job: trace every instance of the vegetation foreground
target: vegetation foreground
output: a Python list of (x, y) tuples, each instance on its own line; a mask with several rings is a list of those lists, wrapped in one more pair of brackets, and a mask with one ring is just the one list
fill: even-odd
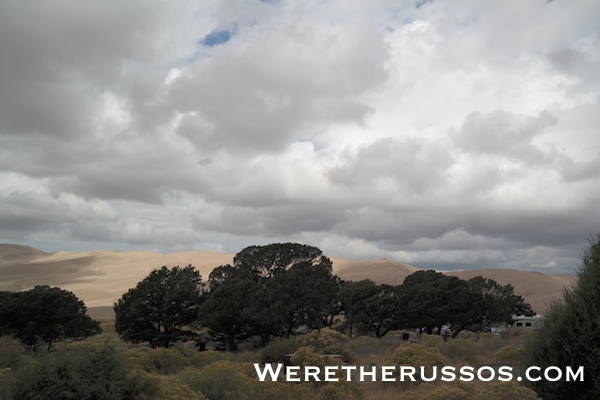
[[(576, 287), (565, 293), (564, 301), (555, 303), (535, 335), (511, 328), (498, 335), (483, 332), (494, 322), (506, 321), (510, 314), (533, 311), (510, 287), (480, 278), (464, 281), (425, 270), (414, 273), (399, 286), (377, 285), (370, 281), (344, 282), (331, 274), (331, 262), (314, 247), (292, 244), (279, 244), (243, 249), (232, 264), (215, 269), (205, 284), (193, 267), (155, 270), (115, 304), (116, 320), (92, 321), (86, 314), (85, 305), (70, 292), (45, 286), (18, 293), (0, 291), (0, 400), (55, 399), (350, 399), (563, 399), (567, 398), (594, 399), (600, 395), (600, 344), (597, 340), (600, 311), (597, 288), (600, 283), (600, 235), (595, 235), (584, 253)], [(255, 366), (282, 362), (286, 353), (292, 365), (323, 367), (327, 365), (440, 367), (483, 366), (584, 366), (586, 373), (584, 382), (544, 381), (529, 383), (530, 388), (514, 381), (484, 380), (442, 382), (417, 375), (416, 381), (350, 381), (326, 382), (322, 379), (296, 382), (259, 380)], [(222, 343), (228, 351), (203, 350), (208, 345)], [(448, 333), (444, 336), (420, 333), (438, 331), (443, 324)], [(406, 330), (409, 325), (423, 328)]]
[[(120, 340), (114, 329), (114, 320), (101, 320), (103, 333), (82, 341), (57, 344), (50, 352), (30, 350), (15, 339), (6, 336), (0, 337), (0, 399), (107, 399), (163, 399), (167, 400), (222, 399), (232, 400), (253, 399), (365, 399), (538, 399), (534, 391), (512, 382), (469, 382), (435, 383), (411, 382), (308, 382), (292, 383), (280, 378), (277, 382), (259, 381), (253, 363), (281, 362), (284, 354), (293, 353), (292, 361), (299, 365), (324, 366), (348, 361), (357, 366), (387, 365), (440, 366), (486, 365), (491, 364), (515, 365), (519, 363), (527, 331), (507, 330), (502, 337), (486, 333), (445, 341), (438, 335), (423, 335), (417, 343), (402, 342), (400, 332), (393, 332), (380, 341), (367, 336), (348, 340), (345, 335), (327, 328), (294, 338), (275, 340), (263, 349), (231, 352), (208, 350), (198, 352), (195, 341), (179, 343), (170, 348), (152, 348), (139, 344), (129, 344)], [(344, 359), (322, 359), (319, 354), (340, 354)], [(416, 332), (411, 332), (411, 338), (416, 340)]]

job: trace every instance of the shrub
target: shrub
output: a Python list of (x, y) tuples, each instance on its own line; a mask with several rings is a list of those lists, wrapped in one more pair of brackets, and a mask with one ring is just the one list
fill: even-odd
[(459, 381), (446, 384), (441, 384), (435, 385), (426, 383), (421, 385), (415, 390), (406, 391), (398, 398), (401, 400), (472, 400), (475, 392), (475, 384), (468, 382), (457, 382)]
[(364, 398), (364, 391), (362, 388), (351, 382), (340, 381), (342, 382), (331, 383), (327, 385), (320, 388), (317, 395), (316, 400), (356, 400)]
[(516, 327), (508, 327), (501, 332), (501, 337), (504, 338), (524, 337), (524, 338), (528, 337), (532, 335), (532, 332), (524, 330), (524, 329)]
[(494, 352), (498, 350), (502, 345), (502, 341), (499, 335), (494, 335), (490, 333), (481, 333), (479, 341), (483, 347), (482, 352), (485, 354), (489, 354)]
[(278, 400), (282, 399), (291, 400), (314, 400), (314, 392), (311, 385), (304, 383), (299, 384), (295, 383), (265, 381), (265, 382), (255, 381), (253, 388), (252, 400)]
[(207, 398), (200, 392), (195, 392), (184, 382), (174, 377), (160, 377), (160, 396), (156, 399), (165, 400), (206, 400)]
[(478, 400), (513, 400), (517, 399), (522, 400), (540, 400), (534, 391), (511, 381), (509, 382), (495, 382), (489, 383), (488, 387), (479, 395)]
[(259, 354), (258, 356), (255, 352), (247, 351), (243, 351), (236, 356), (236, 361), (242, 363), (253, 363), (258, 362)]
[(15, 377), (13, 372), (11, 368), (0, 368), (0, 400), (12, 400), (12, 396), (11, 391), (13, 385), (15, 381)]
[(543, 379), (537, 382), (527, 383), (545, 400), (572, 398), (583, 399), (600, 399), (600, 344), (598, 340), (598, 324), (600, 320), (600, 290), (600, 233), (590, 238), (590, 247), (584, 251), (577, 281), (573, 289), (565, 291), (563, 301), (554, 303), (546, 314), (542, 324), (526, 344), (524, 359), (524, 366), (537, 366), (544, 368), (551, 366), (581, 366), (585, 368), (585, 381), (570, 382), (563, 379), (553, 382)]
[(141, 369), (147, 372), (153, 372), (153, 365), (152, 360), (148, 351), (144, 349), (129, 349), (124, 354), (127, 360), (132, 367)]
[(446, 342), (441, 343), (439, 346), (440, 352), (455, 362), (463, 361), (470, 362), (475, 362), (480, 351), (479, 345), (471, 340), (460, 338), (455, 339), (451, 339)]
[(432, 347), (426, 347), (420, 344), (408, 343), (402, 345), (394, 350), (390, 358), (386, 361), (386, 365), (409, 366), (417, 368), (421, 366), (428, 368), (435, 366), (443, 366), (446, 362), (445, 357), (440, 352), (438, 348)]
[(494, 354), (494, 358), (498, 361), (507, 362), (521, 362), (522, 360), (525, 349), (525, 345), (512, 346), (514, 345), (509, 345), (504, 347)]
[(444, 342), (442, 336), (438, 335), (430, 335), (426, 334), (421, 336), (420, 344), (424, 345), (426, 347), (437, 347), (439, 348)]
[(261, 364), (272, 363), (279, 363), (283, 362), (283, 357), (285, 354), (294, 353), (299, 346), (295, 339), (290, 338), (288, 339), (279, 339), (274, 341), (268, 345), (262, 350), (260, 360)]
[(125, 391), (127, 395), (123, 397), (129, 399), (152, 400), (161, 399), (162, 392), (161, 391), (161, 385), (162, 385), (160, 377), (155, 373), (150, 374), (139, 369), (135, 369), (127, 374), (127, 387)]
[(314, 330), (309, 334), (297, 338), (298, 344), (303, 347), (308, 346), (312, 347), (315, 352), (321, 354), (334, 354), (341, 355), (344, 362), (352, 363), (352, 362), (356, 361), (356, 356), (351, 349), (351, 345), (347, 340), (344, 334), (328, 328), (324, 328), (320, 330)]
[(18, 370), (14, 387), (14, 398), (21, 400), (63, 399), (96, 400), (118, 400), (122, 399), (127, 390), (127, 372), (124, 367), (124, 361), (112, 347), (96, 347), (87, 349), (81, 348), (74, 351), (65, 351), (58, 353), (42, 355), (36, 362)]
[(254, 380), (242, 372), (241, 364), (225, 361), (217, 361), (208, 366), (201, 371), (189, 368), (182, 371), (179, 375), (181, 380), (188, 384), (191, 389), (197, 392), (202, 392), (209, 400), (240, 400), (251, 399), (253, 384)]
[(19, 341), (9, 336), (0, 336), (0, 369), (7, 368), (15, 369), (22, 357), (23, 350)]
[(218, 361), (231, 361), (234, 357), (233, 353), (225, 352), (221, 352), (213, 350), (208, 350), (206, 351), (198, 352), (192, 357), (192, 361), (194, 366), (201, 367), (206, 366)]
[(191, 364), (191, 360), (182, 355), (178, 350), (174, 349), (160, 348), (156, 348), (150, 352), (149, 356), (154, 370), (162, 374), (175, 374)]

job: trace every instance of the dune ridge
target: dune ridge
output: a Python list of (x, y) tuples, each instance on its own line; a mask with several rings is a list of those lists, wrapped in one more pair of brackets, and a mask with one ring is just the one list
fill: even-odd
[[(127, 251), (105, 250), (47, 253), (32, 247), (13, 244), (0, 244), (0, 290), (16, 291), (29, 289), (37, 285), (57, 286), (75, 293), (89, 307), (91, 316), (109, 318), (112, 314), (111, 307), (126, 291), (133, 287), (152, 270), (163, 266), (167, 267), (193, 265), (206, 280), (213, 269), (219, 266), (232, 263), (234, 255), (215, 252), (202, 252), (190, 251), (165, 254), (147, 251)], [(486, 278), (493, 279), (500, 283), (513, 285), (516, 293), (524, 297), (532, 306), (535, 311), (543, 314), (552, 300), (562, 298), (564, 288), (571, 286), (576, 279), (576, 275), (548, 275), (542, 273), (503, 269), (483, 269), (446, 273), (465, 279), (480, 275)], [(413, 266), (386, 259), (364, 260), (353, 260), (331, 257), (333, 265), (333, 272), (345, 280), (354, 280), (371, 279), (380, 284), (384, 283), (394, 285), (401, 284), (405, 277), (420, 269)]]

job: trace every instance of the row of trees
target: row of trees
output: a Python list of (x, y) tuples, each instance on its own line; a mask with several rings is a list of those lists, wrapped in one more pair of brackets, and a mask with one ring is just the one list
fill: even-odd
[(407, 277), (402, 285), (377, 285), (374, 281), (344, 282), (332, 273), (332, 262), (316, 247), (287, 243), (247, 247), (235, 256), (232, 265), (221, 266), (213, 270), (206, 283), (202, 281), (200, 274), (192, 267), (155, 270), (134, 288), (129, 290), (114, 306), (116, 317), (116, 330), (124, 340), (131, 342), (147, 342), (153, 347), (168, 347), (177, 341), (198, 338), (197, 329), (203, 326), (210, 328), (213, 335), (223, 338), (229, 349), (236, 341), (253, 335), (260, 337), (264, 346), (272, 337), (289, 337), (303, 325), (316, 330), (330, 325), (347, 331), (350, 336), (356, 333), (381, 337), (393, 329), (422, 326), (435, 327), (450, 324), (455, 336), (464, 329), (480, 331), (493, 322), (509, 322), (513, 314), (534, 314), (530, 307), (521, 296), (515, 295), (511, 285), (502, 286), (491, 280), (479, 277), (466, 281), (431, 271), (419, 271)]

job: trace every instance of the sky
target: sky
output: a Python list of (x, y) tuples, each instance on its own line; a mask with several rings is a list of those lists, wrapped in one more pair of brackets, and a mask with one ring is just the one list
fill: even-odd
[(328, 256), (357, 259), (387, 258), (419, 267), (446, 270), (508, 268), (557, 274), (575, 272), (589, 237), (600, 229), (600, 0), (425, 1), (357, 0), (205, 0), (199, 1), (117, 0), (0, 1), (0, 243), (26, 244), (48, 252), (101, 250), (208, 251), (236, 253), (247, 246), (292, 241), (318, 247)]

